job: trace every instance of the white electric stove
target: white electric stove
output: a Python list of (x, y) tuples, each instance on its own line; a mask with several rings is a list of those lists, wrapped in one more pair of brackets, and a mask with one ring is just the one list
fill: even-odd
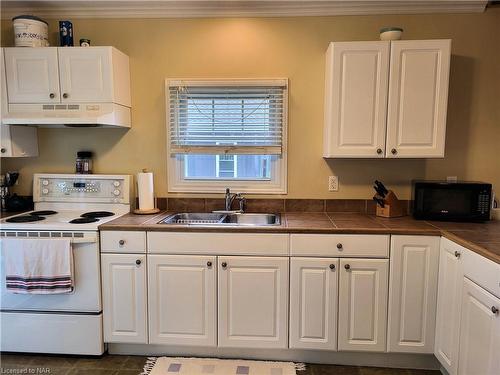
[(33, 183), (34, 211), (0, 220), (0, 241), (30, 239), (70, 238), (74, 256), (75, 289), (71, 294), (47, 295), (14, 294), (6, 291), (3, 260), (0, 269), (0, 288), (1, 330), (0, 351), (101, 355), (104, 350), (102, 324), (99, 242), (98, 226), (125, 214), (130, 211), (130, 175), (88, 175), (56, 174), (35, 174)]

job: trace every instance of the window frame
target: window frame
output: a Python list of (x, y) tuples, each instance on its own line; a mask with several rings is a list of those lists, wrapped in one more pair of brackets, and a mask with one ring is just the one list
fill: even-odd
[[(288, 79), (283, 79), (199, 79), (165, 79), (165, 86), (167, 149), (167, 182), (168, 192), (183, 193), (220, 193), (227, 187), (244, 193), (267, 194), (287, 194), (287, 148), (288, 116)], [(282, 155), (273, 155), (277, 160), (272, 160), (269, 164), (271, 171), (271, 178), (267, 180), (247, 180), (221, 179), (217, 180), (199, 179), (184, 179), (184, 161), (183, 154), (172, 154), (170, 150), (170, 116), (169, 87), (174, 85), (219, 86), (284, 86), (283, 101), (282, 146)]]

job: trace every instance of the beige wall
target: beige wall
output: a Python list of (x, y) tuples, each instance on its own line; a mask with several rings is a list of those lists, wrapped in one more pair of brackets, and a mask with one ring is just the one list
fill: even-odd
[[(128, 131), (108, 129), (43, 129), (39, 130), (40, 158), (2, 160), (2, 171), (18, 169), (22, 175), (17, 191), (23, 195), (31, 192), (31, 175), (35, 172), (72, 172), (76, 151), (85, 149), (95, 151), (95, 173), (136, 173), (144, 167), (154, 171), (157, 195), (167, 196), (166, 173), (164, 81), (166, 77), (189, 78), (262, 78), (285, 77), (290, 78), (288, 198), (369, 198), (372, 193), (371, 184), (374, 179), (381, 179), (407, 199), (410, 194), (410, 180), (414, 178), (444, 178), (448, 175), (456, 175), (461, 179), (491, 180), (500, 191), (500, 8), (493, 8), (482, 14), (458, 15), (358, 16), (295, 18), (132, 20), (73, 20), (76, 41), (83, 37), (92, 39), (92, 45), (113, 45), (130, 56), (132, 85), (132, 128)], [(405, 39), (453, 38), (446, 157), (441, 160), (323, 160), (322, 155), (323, 100), (325, 52), (329, 41), (376, 40), (381, 27), (388, 25), (402, 26)], [(11, 21), (4, 21), (1, 25), (3, 47), (12, 45)], [(340, 189), (335, 193), (327, 191), (327, 177), (331, 174), (339, 175)], [(51, 45), (57, 45), (57, 22), (50, 21)]]

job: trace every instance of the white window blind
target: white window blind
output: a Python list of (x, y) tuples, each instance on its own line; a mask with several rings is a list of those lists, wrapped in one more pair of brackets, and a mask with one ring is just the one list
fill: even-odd
[(188, 153), (209, 154), (259, 154), (264, 155), (281, 154), (283, 149), (284, 127), (286, 123), (287, 80), (273, 80), (271, 81), (233, 81), (227, 83), (204, 81), (170, 81), (168, 87), (170, 152), (174, 154)]

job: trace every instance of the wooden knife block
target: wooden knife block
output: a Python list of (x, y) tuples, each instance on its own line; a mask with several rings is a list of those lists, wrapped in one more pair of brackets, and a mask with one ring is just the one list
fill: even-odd
[(377, 203), (376, 210), (376, 216), (388, 218), (405, 216), (403, 206), (403, 202), (399, 201), (397, 197), (394, 192), (390, 190), (384, 199), (384, 208), (380, 207)]

